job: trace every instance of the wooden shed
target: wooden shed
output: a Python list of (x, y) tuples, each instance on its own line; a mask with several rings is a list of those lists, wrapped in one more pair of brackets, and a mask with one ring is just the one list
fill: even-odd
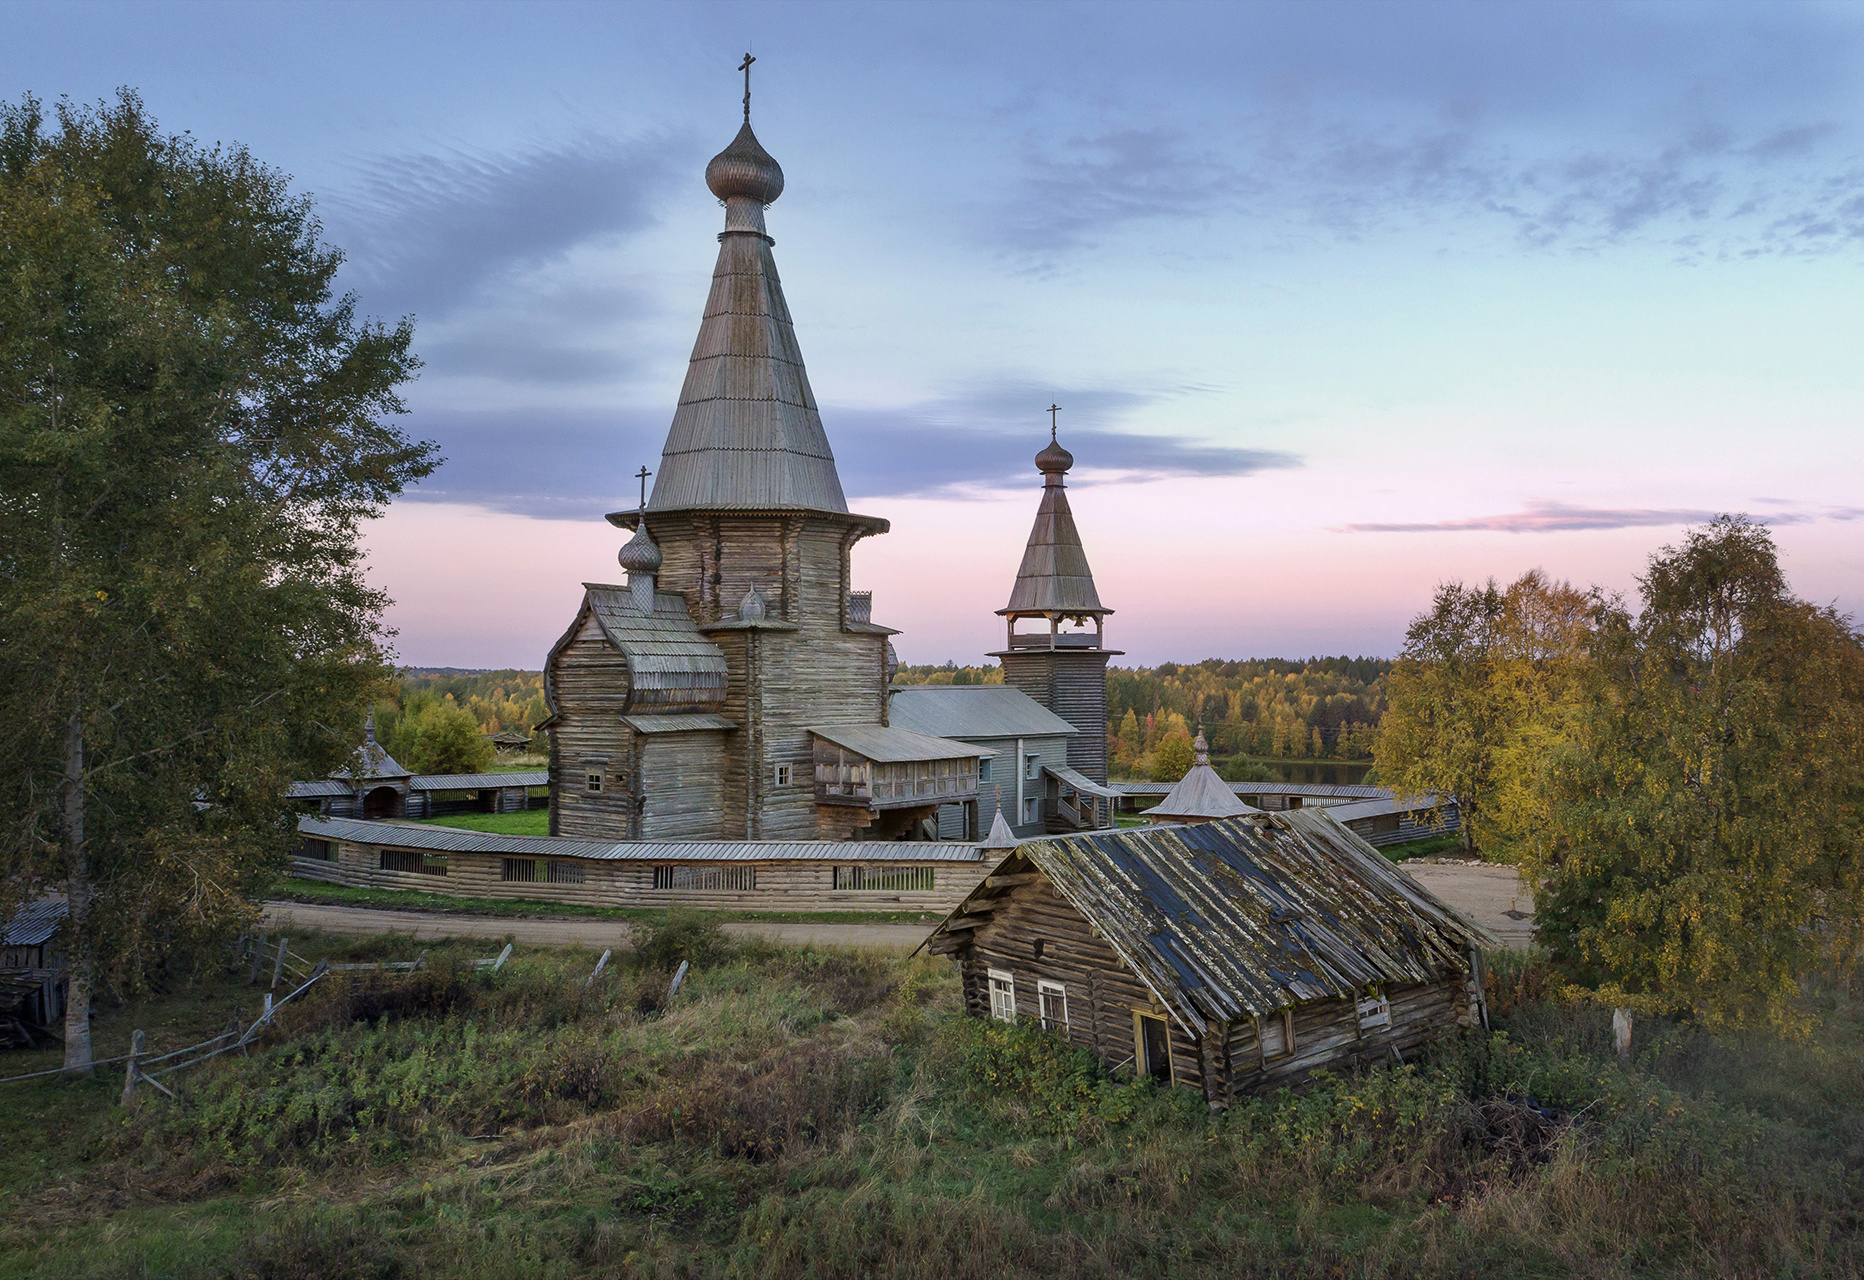
[(1095, 1053), (1105, 1064), (1201, 1091), (1214, 1108), (1237, 1095), (1298, 1081), (1319, 1068), (1401, 1058), (1431, 1040), (1483, 1023), (1480, 948), (1494, 940), (1394, 868), (1375, 849), (1317, 809), (1256, 815), (1190, 826), (1165, 826), (1035, 840), (1018, 845), (927, 939), (928, 951), (955, 956), (961, 967), (966, 1007), (973, 1016), (1040, 1025)]
[(69, 913), (64, 899), (44, 898), (26, 904), (0, 928), (0, 1047), (34, 1045), (33, 1027), (48, 1028), (61, 1023), (65, 1012), (65, 960), (59, 935)]

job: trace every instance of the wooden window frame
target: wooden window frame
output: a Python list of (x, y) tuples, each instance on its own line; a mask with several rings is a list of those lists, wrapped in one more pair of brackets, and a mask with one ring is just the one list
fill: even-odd
[(545, 878), (546, 882), (554, 884), (580, 885), (586, 883), (586, 869), (581, 863), (552, 861), (547, 863)]
[[(541, 883), (545, 877), (539, 870), (539, 860), (534, 858), (502, 857), (500, 883)], [(525, 869), (523, 873), (519, 873), (521, 868)]]
[[(1012, 972), (991, 968), (986, 968), (986, 982), (992, 1019), (1016, 1026), (1017, 1016), (1015, 1004), (1015, 980)], [(1003, 1005), (999, 1006), (997, 983), (1001, 982), (1005, 985)]]
[[(1038, 1016), (1044, 1030), (1057, 1030), (1065, 1037), (1069, 1034), (1070, 1028), (1065, 984), (1044, 979), (1037, 980)], [(1058, 1019), (1050, 1019), (1049, 997), (1055, 997), (1060, 1003), (1060, 1015)]]
[(793, 764), (788, 763), (778, 763), (773, 766), (773, 785), (779, 787), (786, 787), (793, 784), (794, 774)]
[(1169, 1017), (1150, 1009), (1134, 1008), (1133, 1012), (1134, 1058), (1135, 1079), (1151, 1077), (1150, 1061), (1142, 1068), (1140, 1060), (1146, 1053), (1143, 1022), (1148, 1019), (1161, 1023), (1165, 1027), (1166, 1063), (1166, 1083), (1173, 1086), (1177, 1084), (1175, 1072), (1175, 1056), (1171, 1050)]
[(1370, 1032), (1382, 1031), (1389, 1035), (1392, 1030), (1392, 1018), (1389, 997), (1375, 988), (1368, 988), (1364, 994), (1355, 993), (1355, 1013), (1357, 1030), (1362, 1036)]
[(585, 791), (589, 793), (601, 793), (603, 789), (604, 778), (601, 771), (585, 771)]

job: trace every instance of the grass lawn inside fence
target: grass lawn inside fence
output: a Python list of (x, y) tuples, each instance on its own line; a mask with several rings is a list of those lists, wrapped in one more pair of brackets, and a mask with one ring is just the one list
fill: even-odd
[(486, 813), (466, 812), (419, 820), (420, 824), (506, 835), (549, 837), (549, 813), (547, 809), (527, 809), (521, 811), (505, 813)]

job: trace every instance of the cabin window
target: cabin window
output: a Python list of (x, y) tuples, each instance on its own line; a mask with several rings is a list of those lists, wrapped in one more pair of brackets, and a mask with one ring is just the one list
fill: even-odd
[(792, 785), (793, 775), (793, 765), (786, 763), (782, 763), (774, 765), (774, 786), (785, 787)]
[(585, 880), (585, 868), (580, 864), (552, 862), (548, 864), (548, 882), (558, 884), (583, 884)]
[(534, 859), (504, 858), (502, 862), (501, 880), (505, 882), (516, 882), (525, 883), (534, 882), (544, 879), (539, 873), (539, 862)]
[(1029, 780), (1034, 780), (1038, 778), (1040, 756), (1036, 754), (1029, 754), (1024, 756), (1024, 779)]
[(992, 969), (987, 971), (989, 986), (992, 1018), (1012, 1024), (1016, 1021), (1014, 983), (1012, 975), (1008, 972)]
[(594, 793), (602, 792), (603, 787), (603, 775), (599, 772), (587, 772), (586, 777), (586, 791)]
[(379, 866), (381, 870), (438, 875), (447, 875), (447, 855), (413, 850), (390, 849), (384, 848), (379, 851)]
[(1172, 1072), (1168, 1026), (1163, 1019), (1144, 1014), (1135, 1013), (1135, 1064), (1138, 1071), (1162, 1083), (1171, 1084)]
[(1363, 1032), (1379, 1028), (1389, 1028), (1391, 1024), (1391, 1013), (1388, 999), (1382, 994), (1375, 991), (1370, 991), (1358, 997), (1356, 1010), (1359, 1029)]
[(749, 891), (756, 889), (755, 867), (716, 867), (670, 865), (653, 867), (653, 888), (663, 890), (704, 890)]
[(980, 781), (989, 781), (991, 776), (991, 758), (980, 758), (978, 765), (978, 776)]
[(1024, 800), (1023, 825), (1036, 823), (1040, 819), (1039, 798), (1035, 797), (1029, 797)]
[(935, 868), (927, 867), (852, 866), (833, 868), (833, 888), (839, 890), (917, 891), (930, 891), (935, 889)]
[(1068, 1030), (1067, 998), (1065, 988), (1062, 984), (1045, 981), (1038, 981), (1038, 990), (1041, 1024), (1044, 1030), (1055, 1030), (1066, 1034)]
[(1045, 939), (1035, 939), (1033, 942), (1033, 954), (1035, 959), (1043, 959), (1045, 950)]

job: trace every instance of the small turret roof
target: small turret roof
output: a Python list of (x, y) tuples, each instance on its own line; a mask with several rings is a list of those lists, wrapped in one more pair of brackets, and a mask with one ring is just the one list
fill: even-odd
[(1036, 456), (1035, 463), (1044, 476), (1043, 493), (1008, 605), (999, 614), (1052, 614), (1062, 616), (1101, 616), (1114, 612), (1101, 604), (1066, 494), (1064, 476), (1073, 464), (1073, 456), (1059, 445), (1052, 432), (1051, 443)]

